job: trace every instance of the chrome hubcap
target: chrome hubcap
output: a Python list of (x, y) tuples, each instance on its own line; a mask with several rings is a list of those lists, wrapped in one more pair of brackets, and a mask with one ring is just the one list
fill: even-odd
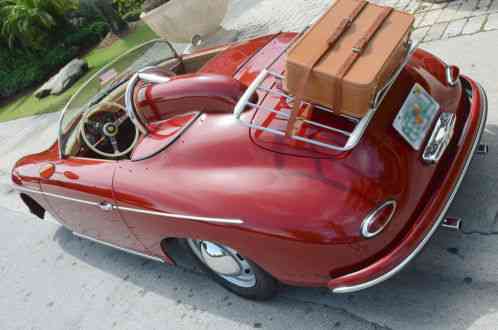
[(189, 239), (188, 244), (199, 259), (214, 272), (218, 275), (231, 283), (241, 287), (249, 288), (254, 286), (256, 283), (256, 278), (250, 264), (237, 251), (226, 246), (208, 241), (200, 240), (193, 240)]
[(240, 275), (242, 270), (239, 264), (235, 259), (219, 246), (213, 243), (206, 241), (202, 241), (200, 245), (201, 254), (204, 261), (209, 267), (218, 273), (224, 275), (235, 276)]

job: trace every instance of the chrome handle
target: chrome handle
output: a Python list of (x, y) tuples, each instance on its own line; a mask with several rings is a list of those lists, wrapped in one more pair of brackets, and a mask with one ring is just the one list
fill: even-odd
[(113, 210), (114, 209), (114, 205), (110, 203), (106, 202), (103, 202), (99, 203), (99, 206), (102, 211), (109, 212)]

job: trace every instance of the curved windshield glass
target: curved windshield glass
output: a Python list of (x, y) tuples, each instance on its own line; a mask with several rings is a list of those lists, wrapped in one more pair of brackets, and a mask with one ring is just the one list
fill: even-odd
[(169, 42), (162, 40), (153, 40), (137, 47), (119, 57), (98, 72), (84, 84), (65, 106), (60, 120), (59, 135), (59, 144), (61, 157), (70, 155), (74, 145), (79, 142), (80, 120), (89, 109), (100, 102), (112, 97), (115, 100), (120, 98), (124, 93), (126, 87), (126, 83), (132, 74), (145, 67), (158, 65), (164, 62), (177, 57), (176, 52)]

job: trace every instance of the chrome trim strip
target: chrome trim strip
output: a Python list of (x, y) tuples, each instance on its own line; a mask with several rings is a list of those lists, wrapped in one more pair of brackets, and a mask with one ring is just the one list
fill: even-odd
[[(379, 206), (375, 208), (372, 212), (371, 211), (363, 221), (361, 227), (361, 233), (363, 237), (369, 239), (374, 237), (378, 235), (388, 226), (392, 219), (397, 209), (397, 204), (395, 200), (388, 200)], [(375, 218), (375, 216), (385, 209), (384, 208), (389, 207), (387, 206), (392, 206), (392, 210), (387, 221), (377, 231), (373, 232), (369, 232), (369, 227)]]
[(488, 103), (485, 92), (480, 85), (478, 87), (482, 97), (482, 103), (483, 115), (479, 124), (478, 133), (468, 157), (468, 158), (459, 178), (445, 206), (438, 219), (434, 224), (430, 231), (412, 253), (397, 266), (388, 272), (373, 280), (358, 285), (341, 287), (332, 289), (332, 293), (353, 293), (376, 285), (392, 277), (402, 270), (407, 264), (417, 256), (439, 227), (442, 221), (446, 218), (446, 214), (463, 180), (473, 158), (476, 149), (479, 144), (486, 122), (488, 107)]
[(74, 236), (94, 242), (99, 244), (119, 250), (127, 253), (141, 257), (155, 261), (163, 263), (165, 261), (158, 257), (147, 255), (137, 251), (125, 248), (103, 241), (75, 232), (72, 232)]
[[(117, 206), (113, 206), (113, 210), (119, 210), (126, 211), (143, 214), (172, 218), (188, 220), (200, 222), (223, 224), (228, 224), (232, 225), (243, 224), (244, 220), (236, 219), (214, 218), (208, 217), (194, 216), (178, 214), (161, 212), (156, 211), (152, 211), (141, 209)], [(101, 204), (96, 202), (92, 202), (75, 198), (68, 197), (41, 191), (33, 190), (16, 186), (15, 189), (22, 191), (39, 194), (46, 196), (52, 197), (85, 204), (101, 208)]]
[(214, 218), (206, 217), (192, 216), (176, 214), (168, 213), (153, 211), (118, 206), (117, 209), (119, 210), (126, 211), (143, 214), (172, 218), (189, 220), (201, 222), (215, 223), (226, 224), (243, 224), (244, 222), (239, 219), (234, 219)]
[(94, 206), (100, 206), (100, 204), (96, 202), (92, 202), (75, 198), (69, 197), (64, 196), (46, 192), (42, 191), (32, 190), (32, 189), (16, 186), (14, 186), (14, 189), (21, 191), (32, 193), (39, 194), (60, 199), (71, 201)]

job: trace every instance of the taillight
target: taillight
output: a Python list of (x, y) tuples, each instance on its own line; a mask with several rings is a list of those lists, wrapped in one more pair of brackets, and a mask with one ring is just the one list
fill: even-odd
[(394, 200), (390, 200), (381, 205), (374, 210), (366, 217), (362, 223), (361, 228), (361, 233), (363, 237), (368, 238), (372, 238), (378, 235), (385, 229), (392, 219), (395, 213), (396, 209), (396, 203)]

